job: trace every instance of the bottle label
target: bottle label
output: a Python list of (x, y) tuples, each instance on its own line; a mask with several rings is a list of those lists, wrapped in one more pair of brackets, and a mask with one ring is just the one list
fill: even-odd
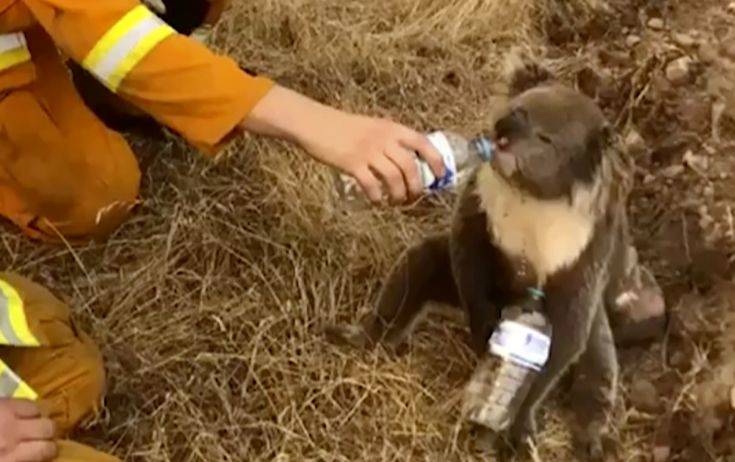
[(545, 365), (549, 355), (551, 340), (549, 336), (533, 328), (518, 322), (505, 320), (501, 323), (490, 338), (489, 344), (491, 353), (525, 367), (538, 371)]
[(420, 159), (417, 159), (420, 174), (425, 188), (431, 191), (438, 191), (455, 186), (457, 182), (456, 161), (453, 150), (446, 136), (441, 132), (434, 132), (427, 136), (428, 139), (441, 155), (445, 168), (445, 175), (442, 177), (436, 177), (427, 163)]

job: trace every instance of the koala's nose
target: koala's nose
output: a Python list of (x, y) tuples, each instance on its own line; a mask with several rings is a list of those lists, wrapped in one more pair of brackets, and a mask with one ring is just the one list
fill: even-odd
[(498, 121), (495, 125), (495, 142), (500, 144), (500, 140), (505, 139), (508, 143), (512, 138), (517, 137), (523, 133), (527, 124), (527, 117), (524, 110), (516, 109), (500, 119)]

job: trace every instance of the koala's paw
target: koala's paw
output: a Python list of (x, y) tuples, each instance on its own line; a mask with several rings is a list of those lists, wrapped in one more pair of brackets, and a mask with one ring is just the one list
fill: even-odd
[(535, 417), (530, 413), (520, 413), (517, 417), (510, 429), (510, 442), (517, 451), (524, 453), (530, 452), (535, 445), (537, 432), (537, 425)]

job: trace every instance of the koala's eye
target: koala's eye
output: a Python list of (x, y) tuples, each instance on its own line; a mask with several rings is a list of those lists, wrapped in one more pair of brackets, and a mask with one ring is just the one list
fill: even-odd
[(548, 135), (542, 133), (540, 133), (536, 135), (541, 141), (547, 144), (552, 144), (552, 140), (551, 139)]

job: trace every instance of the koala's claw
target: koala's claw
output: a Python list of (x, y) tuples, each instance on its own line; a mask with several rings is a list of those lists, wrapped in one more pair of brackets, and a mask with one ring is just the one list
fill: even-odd
[(603, 461), (605, 453), (603, 447), (601, 438), (597, 437), (589, 441), (587, 446), (587, 450), (588, 460), (595, 462)]
[(585, 428), (575, 430), (575, 441), (577, 449), (584, 460), (588, 460), (594, 462), (604, 461), (606, 454), (605, 447), (603, 443), (605, 438), (602, 430), (602, 426), (597, 422), (590, 422)]
[(534, 445), (537, 432), (537, 426), (535, 418), (530, 415), (525, 416), (519, 415), (516, 419), (510, 430), (510, 439), (513, 446), (518, 450), (527, 451)]

